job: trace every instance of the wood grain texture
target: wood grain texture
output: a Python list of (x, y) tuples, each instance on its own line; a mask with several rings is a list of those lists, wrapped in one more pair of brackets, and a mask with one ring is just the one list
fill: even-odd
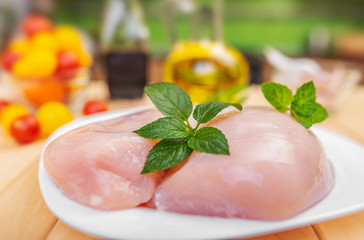
[(334, 112), (330, 114), (329, 118), (319, 125), (332, 130), (340, 134), (348, 137), (364, 145), (364, 88), (363, 86), (354, 90), (352, 94), (349, 99), (347, 99), (341, 107), (339, 111)]
[(321, 223), (315, 224), (313, 226), (316, 232), (320, 237), (320, 239), (325, 240), (359, 240), (364, 239), (364, 211), (363, 211), (343, 217)]
[[(0, 138), (0, 193), (4, 191), (13, 181), (27, 169), (36, 162), (45, 140), (40, 140), (31, 144), (22, 146), (21, 147), (16, 143), (4, 137)], [(1, 137), (1, 131), (0, 134)]]
[(87, 240), (96, 240), (100, 238), (98, 238), (92, 237), (83, 233), (77, 231), (71, 228), (62, 222), (63, 221), (58, 220), (54, 227), (47, 237), (47, 240), (64, 240), (68, 239)]
[(280, 232), (262, 236), (250, 238), (246, 238), (245, 240), (319, 240), (318, 236), (316, 234), (311, 226), (306, 226), (308, 227), (303, 227), (291, 230)]
[(38, 168), (38, 164), (33, 164), (30, 168), (19, 176), (15, 182), (0, 195), (0, 239), (8, 240), (17, 239), (44, 239), (48, 234), (56, 221), (56, 217), (49, 211), (42, 198), (38, 183), (38, 177), (37, 173)]

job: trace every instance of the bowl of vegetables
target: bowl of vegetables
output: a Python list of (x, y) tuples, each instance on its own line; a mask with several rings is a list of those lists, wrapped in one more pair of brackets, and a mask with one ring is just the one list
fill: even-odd
[(74, 27), (67, 25), (55, 25), (46, 17), (39, 15), (31, 15), (24, 19), (21, 25), (21, 33), (11, 40), (1, 55), (2, 79), (6, 82), (14, 85), (15, 93), (20, 101), (25, 103), (34, 107), (38, 107), (45, 103), (53, 101), (58, 101), (66, 104), (71, 107), (78, 102), (84, 88), (89, 83), (89, 68), (92, 63), (92, 58), (89, 52), (86, 48), (81, 33)]

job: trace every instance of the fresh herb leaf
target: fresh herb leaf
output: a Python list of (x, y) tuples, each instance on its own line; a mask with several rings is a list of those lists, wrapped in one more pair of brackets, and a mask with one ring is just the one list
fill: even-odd
[(202, 152), (217, 154), (229, 155), (229, 148), (227, 140), (225, 136), (221, 131), (216, 128), (210, 127), (203, 127), (197, 131), (195, 136), (192, 138), (188, 140), (188, 146), (193, 149)]
[(306, 116), (308, 115), (303, 115), (299, 112), (298, 112), (293, 109), (291, 109), (291, 113), (293, 117), (294, 116), (297, 121), (307, 129), (311, 127), (313, 124), (312, 117), (310, 115)]
[(193, 117), (197, 122), (198, 120), (198, 124), (202, 123), (206, 123), (212, 119), (220, 112), (224, 109), (229, 106), (233, 106), (239, 110), (241, 111), (242, 109), (242, 105), (238, 103), (226, 103), (218, 101), (216, 102), (210, 102), (197, 105), (193, 113)]
[(301, 101), (296, 101), (294, 100), (291, 104), (291, 110), (293, 110), (301, 114), (302, 115), (306, 116), (310, 116), (316, 112), (315, 102), (311, 100), (305, 101), (307, 102)]
[(237, 85), (233, 87), (228, 89), (222, 89), (220, 90), (215, 94), (209, 98), (208, 98), (207, 102), (212, 102), (216, 101), (229, 102), (242, 103), (246, 101), (247, 97), (247, 96), (243, 94), (243, 91), (246, 90), (248, 85)]
[(297, 89), (294, 97), (294, 101), (299, 102), (297, 103), (301, 105), (305, 102), (315, 102), (316, 98), (316, 90), (312, 80), (309, 82), (305, 83), (300, 87)]
[(186, 124), (181, 120), (177, 118), (173, 117), (164, 117), (166, 118), (161, 118), (151, 123), (144, 126), (138, 130), (135, 130), (134, 133), (137, 133), (139, 136), (150, 139), (164, 139), (183, 138), (188, 136)]
[(291, 109), (300, 114), (306, 116), (310, 116), (316, 112), (316, 106), (315, 102), (316, 98), (316, 91), (313, 83), (312, 81), (302, 85), (302, 86), (298, 88), (291, 104)]
[(150, 151), (147, 156), (145, 164), (141, 174), (145, 174), (150, 172), (154, 172), (166, 169), (178, 164), (185, 159), (192, 153), (192, 149), (188, 146), (186, 137), (181, 139), (165, 139), (156, 144)]
[(278, 111), (282, 112), (282, 113), (287, 111), (288, 107), (291, 103), (293, 99), (293, 95), (291, 90), (287, 87), (277, 83), (269, 82), (261, 85), (261, 88), (264, 96)]
[(169, 83), (157, 83), (145, 87), (144, 90), (158, 110), (166, 116), (169, 117), (176, 117), (186, 121), (192, 112), (193, 106), (190, 98), (185, 91), (176, 85)]
[(292, 92), (285, 86), (280, 84), (274, 83), (265, 83), (261, 86), (263, 93), (265, 97), (275, 108), (281, 112), (285, 112), (289, 108), (292, 115), (300, 123), (306, 128), (310, 128), (313, 124), (321, 122), (327, 118), (328, 114), (326, 110), (323, 106), (316, 102), (316, 90), (313, 82), (311, 81), (304, 84), (298, 88), (294, 96), (292, 98)]
[(312, 119), (313, 123), (319, 123), (326, 119), (328, 116), (327, 110), (320, 104), (316, 102), (315, 104), (316, 112), (312, 115)]
[(297, 89), (293, 102), (291, 104), (291, 113), (301, 124), (307, 128), (311, 127), (313, 124), (321, 122), (327, 118), (328, 114), (326, 110), (323, 106), (316, 102), (316, 90), (314, 85), (312, 81), (304, 84)]
[(198, 105), (194, 111), (193, 116), (197, 121), (197, 125), (193, 128), (188, 120), (192, 112), (192, 104), (189, 96), (179, 87), (173, 84), (167, 83), (158, 83), (145, 87), (145, 91), (160, 112), (167, 116), (144, 126), (133, 132), (142, 137), (152, 139), (163, 139), (154, 146), (149, 152), (143, 169), (141, 174), (163, 170), (171, 167), (179, 163), (188, 157), (194, 149), (202, 152), (229, 155), (229, 148), (226, 137), (220, 130), (212, 127), (207, 127), (199, 128), (201, 123), (206, 123), (211, 120), (226, 107), (233, 106), (239, 110), (243, 110), (241, 104), (237, 103), (212, 102)]

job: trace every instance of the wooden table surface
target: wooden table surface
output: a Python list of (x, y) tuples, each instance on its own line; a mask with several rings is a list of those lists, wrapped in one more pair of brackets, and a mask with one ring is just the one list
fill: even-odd
[[(39, 189), (37, 172), (39, 155), (45, 140), (44, 139), (28, 145), (21, 146), (0, 134), (0, 239), (8, 240), (15, 239), (47, 239), (51, 240), (66, 239), (96, 239), (72, 229), (54, 216), (46, 207)], [(257, 240), (304, 240), (322, 239), (335, 240), (353, 240), (364, 239), (364, 210), (351, 215), (287, 231), (251, 238)], [(339, 111), (331, 114), (330, 118), (320, 125), (342, 135), (364, 144), (364, 86), (361, 86), (352, 94)], [(111, 109), (118, 109), (149, 104), (147, 98), (137, 100), (111, 101)], [(268, 105), (265, 101), (257, 87), (252, 87), (249, 91), (248, 105)], [(89, 89), (89, 95), (94, 97), (105, 94), (96, 89), (103, 89), (102, 82), (98, 88)]]

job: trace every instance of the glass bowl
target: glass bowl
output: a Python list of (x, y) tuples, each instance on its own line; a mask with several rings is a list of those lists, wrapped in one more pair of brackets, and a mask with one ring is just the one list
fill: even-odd
[(47, 102), (58, 101), (65, 104), (74, 112), (78, 111), (83, 105), (85, 101), (85, 88), (88, 84), (90, 80), (90, 72), (88, 68), (79, 68), (56, 75), (46, 77), (32, 78), (19, 77), (10, 72), (4, 71), (2, 73), (2, 79), (5, 84), (9, 85), (12, 92), (12, 100), (17, 102), (23, 104), (36, 108)]

